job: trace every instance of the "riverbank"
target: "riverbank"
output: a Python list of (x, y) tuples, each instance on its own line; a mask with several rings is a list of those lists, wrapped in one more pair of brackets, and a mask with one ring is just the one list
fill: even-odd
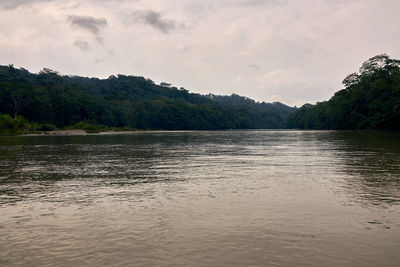
[(129, 133), (133, 132), (144, 131), (145, 130), (139, 130), (125, 131), (127, 130), (122, 131), (114, 130), (110, 130), (95, 132), (90, 132), (80, 129), (65, 129), (61, 130), (43, 131), (37, 131), (29, 132), (26, 134), (22, 134), (25, 136), (47, 135), (84, 135), (103, 134), (114, 134)]

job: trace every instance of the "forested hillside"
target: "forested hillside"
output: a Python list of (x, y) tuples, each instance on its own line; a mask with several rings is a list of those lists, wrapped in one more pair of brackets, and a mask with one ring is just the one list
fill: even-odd
[(358, 73), (353, 73), (347, 76), (343, 82), (345, 89), (336, 92), (330, 100), (313, 105), (307, 104), (303, 106), (295, 113), (290, 117), (289, 128), (312, 129), (387, 129), (400, 130), (400, 60), (391, 59), (385, 53), (371, 58), (363, 63)]
[(206, 97), (221, 105), (226, 108), (237, 108), (243, 112), (246, 111), (249, 115), (250, 124), (254, 124), (269, 125), (268, 129), (269, 128), (277, 129), (278, 128), (282, 129), (287, 128), (289, 116), (298, 108), (293, 108), (283, 104), (279, 102), (267, 103), (264, 102), (260, 103), (246, 97), (240, 96), (236, 94), (232, 94), (231, 96), (223, 95), (219, 95), (209, 94), (204, 97)]
[[(24, 69), (17, 69), (11, 66), (0, 66), (0, 114), (9, 114), (12, 118), (16, 118), (20, 115), (32, 123), (47, 125), (54, 125), (59, 128), (70, 126), (80, 123), (91, 124), (99, 124), (111, 127), (122, 127), (127, 126), (138, 129), (242, 129), (269, 128), (283, 128), (287, 126), (288, 117), (295, 109), (279, 103), (268, 104), (251, 101), (247, 103), (235, 102), (234, 100), (241, 97), (235, 95), (223, 97), (214, 96), (214, 100), (202, 95), (190, 93), (184, 88), (177, 88), (165, 83), (157, 85), (151, 80), (140, 77), (120, 75), (111, 76), (107, 79), (88, 78), (73, 76), (63, 76), (56, 72), (45, 68), (39, 74), (34, 74)], [(9, 117), (3, 121), (10, 121)], [(218, 101), (220, 98), (227, 101)]]

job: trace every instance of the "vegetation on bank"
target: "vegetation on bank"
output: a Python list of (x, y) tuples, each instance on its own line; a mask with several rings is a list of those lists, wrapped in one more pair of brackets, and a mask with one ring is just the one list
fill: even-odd
[(289, 107), (281, 103), (260, 103), (248, 98), (237, 95), (226, 96), (193, 94), (182, 88), (177, 88), (165, 83), (157, 85), (151, 80), (139, 77), (121, 75), (111, 76), (107, 79), (88, 78), (73, 76), (62, 76), (58, 73), (45, 68), (38, 74), (34, 74), (22, 68), (18, 70), (12, 66), (0, 66), (0, 134), (12, 135), (64, 129), (81, 129), (91, 133), (107, 131), (155, 130), (195, 130), (218, 129), (264, 129), (289, 128), (312, 129), (373, 129), (400, 130), (400, 60), (391, 59), (385, 53), (371, 58), (364, 62), (358, 72), (348, 75), (343, 82), (345, 89), (336, 92), (331, 99), (314, 105), (306, 104), (299, 109)]
[(86, 121), (82, 121), (66, 128), (67, 129), (71, 129), (71, 130), (75, 129), (79, 129), (83, 130), (88, 133), (95, 133), (111, 131), (136, 131), (138, 130), (129, 126), (119, 127), (110, 127), (105, 125), (97, 124), (92, 124)]
[(30, 122), (20, 115), (13, 119), (9, 114), (0, 114), (0, 135), (14, 135), (31, 134), (35, 134), (52, 131), (59, 130), (77, 130), (75, 129), (83, 130), (88, 133), (96, 133), (110, 131), (136, 131), (137, 129), (132, 128), (128, 126), (124, 127), (110, 127), (103, 125), (93, 124), (83, 121), (77, 123), (71, 126), (61, 129), (52, 124), (46, 123), (45, 124), (33, 123)]
[(288, 125), (290, 128), (311, 129), (368, 129), (391, 130), (400, 130), (400, 60), (393, 59), (389, 58), (385, 53), (371, 58), (363, 63), (358, 73), (353, 73), (347, 76), (343, 82), (345, 89), (336, 92), (330, 100), (313, 105), (307, 104), (298, 109), (291, 117)]
[[(157, 85), (151, 80), (140, 77), (120, 75), (110, 77), (106, 79), (88, 78), (73, 76), (63, 76), (56, 72), (48, 69), (44, 69), (36, 75), (22, 68), (18, 69), (11, 66), (0, 66), (0, 114), (10, 114), (13, 119), (21, 115), (33, 124), (34, 122), (40, 125), (53, 125), (57, 128), (69, 128), (73, 127), (95, 132), (111, 128), (163, 130), (229, 129), (282, 128), (286, 127), (289, 116), (295, 109), (279, 103), (270, 104), (254, 102), (224, 104), (202, 95), (190, 93), (184, 88), (177, 88), (165, 83)], [(225, 98), (242, 98), (246, 98), (234, 95)]]
[(12, 118), (9, 114), (0, 114), (0, 135), (16, 135), (25, 134), (29, 132), (31, 130), (32, 126), (26, 119), (21, 116), (17, 116), (16, 118)]

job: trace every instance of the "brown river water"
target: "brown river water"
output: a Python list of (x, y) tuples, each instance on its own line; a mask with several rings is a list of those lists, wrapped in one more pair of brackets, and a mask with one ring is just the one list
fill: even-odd
[(30, 136), (0, 137), (0, 266), (400, 266), (400, 134), (391, 132), (321, 131), (208, 131), (154, 132), (65, 136)]

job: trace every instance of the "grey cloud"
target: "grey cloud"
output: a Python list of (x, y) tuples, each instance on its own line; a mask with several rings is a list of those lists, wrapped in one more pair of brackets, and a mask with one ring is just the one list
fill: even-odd
[(95, 35), (95, 39), (98, 43), (103, 44), (104, 40), (105, 39), (101, 36), (97, 35), (96, 37)]
[(95, 40), (99, 43), (103, 43), (103, 37), (101, 36), (101, 32), (108, 24), (106, 19), (104, 18), (96, 18), (88, 16), (82, 16), (70, 15), (67, 20), (69, 21), (72, 26), (78, 27), (87, 31), (93, 34), (95, 38)]
[(79, 39), (75, 41), (74, 44), (76, 46), (81, 49), (81, 50), (85, 52), (90, 50), (91, 48), (88, 42), (87, 41), (79, 40)]
[(270, 2), (272, 1), (258, 0), (245, 0), (241, 2), (245, 5), (260, 5), (265, 4)]
[(288, 1), (286, 0), (242, 0), (237, 3), (241, 3), (238, 5), (251, 6), (255, 6), (264, 5), (273, 6), (285, 4)]
[[(25, 6), (37, 3), (50, 2), (62, 2), (59, 0), (0, 0), (0, 8), (7, 9), (15, 9), (19, 7)], [(88, 0), (85, 2), (92, 2), (97, 4), (100, 2), (117, 2), (115, 3), (122, 2), (135, 2), (140, 0)], [(64, 1), (67, 2), (69, 1)]]
[(71, 25), (79, 27), (88, 31), (95, 35), (98, 35), (102, 29), (106, 27), (108, 24), (106, 19), (104, 18), (96, 18), (88, 16), (82, 16), (70, 15), (69, 17), (68, 15), (68, 20), (71, 24)]
[(259, 66), (255, 64), (252, 64), (248, 66), (249, 68), (255, 71), (260, 72), (261, 72), (261, 70)]
[(44, 2), (48, 2), (53, 0), (1, 0), (0, 3), (0, 7), (6, 9), (15, 9), (21, 6), (27, 5), (35, 3)]
[(162, 17), (161, 13), (153, 11), (137, 11), (139, 12), (134, 12), (133, 15), (136, 20), (149, 25), (158, 30), (164, 33), (168, 33), (172, 30), (176, 29), (176, 22), (173, 20), (166, 19)]
[(94, 63), (98, 64), (104, 62), (106, 59), (103, 57), (99, 57), (95, 59), (94, 62)]

